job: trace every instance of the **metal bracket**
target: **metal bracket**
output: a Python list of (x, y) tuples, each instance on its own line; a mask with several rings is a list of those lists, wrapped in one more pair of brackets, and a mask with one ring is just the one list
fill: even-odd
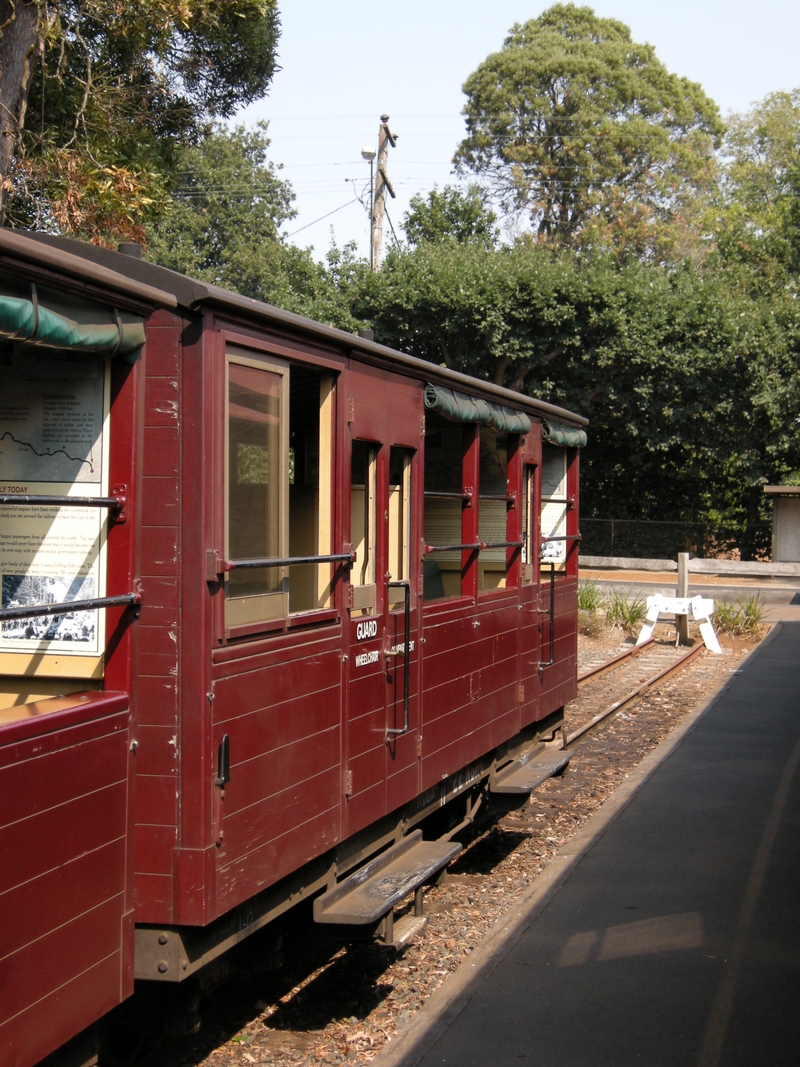
[(127, 499), (127, 484), (121, 484), (112, 487), (112, 496), (116, 498), (118, 502), (117, 508), (110, 511), (110, 517), (114, 523), (120, 525), (125, 523), (127, 519), (126, 509)]

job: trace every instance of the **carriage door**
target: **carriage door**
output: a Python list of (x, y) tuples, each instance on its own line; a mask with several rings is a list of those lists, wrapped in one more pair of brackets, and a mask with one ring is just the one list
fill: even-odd
[(420, 543), (416, 502), (421, 426), (421, 394), (403, 381), (393, 384), (370, 377), (371, 389), (356, 401), (351, 424), (350, 501), (350, 539), (355, 555), (348, 592), (347, 733), (344, 784), (345, 826), (349, 834), (411, 799), (419, 790), (419, 553), (412, 548)]

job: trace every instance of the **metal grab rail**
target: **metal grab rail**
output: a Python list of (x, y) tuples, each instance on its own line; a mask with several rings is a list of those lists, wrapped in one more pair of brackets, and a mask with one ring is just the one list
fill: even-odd
[[(387, 741), (390, 736), (401, 736), (408, 733), (409, 729), (410, 661), (410, 582), (405, 580), (387, 582), (388, 588), (403, 588), (404, 592), (404, 647), (403, 651), (404, 665), (404, 724), (402, 728), (386, 728)], [(395, 655), (398, 653), (385, 653), (385, 655)]]
[(425, 545), (424, 554), (427, 555), (434, 552), (443, 551), (482, 551), (487, 549), (510, 548), (520, 548), (524, 546), (524, 541), (504, 541), (502, 542), (479, 542), (467, 544), (445, 545), (433, 546), (429, 545)]
[(542, 613), (549, 615), (550, 625), (550, 658), (548, 662), (541, 661), (537, 664), (539, 670), (550, 667), (555, 664), (555, 651), (554, 647), (555, 637), (555, 576), (556, 572), (555, 563), (552, 563), (550, 570), (550, 604), (549, 611)]
[(573, 535), (549, 536), (541, 537), (541, 542), (573, 541), (578, 541), (582, 540), (582, 534), (578, 533)]
[(90, 610), (105, 607), (136, 605), (140, 603), (141, 597), (139, 593), (130, 593), (115, 596), (71, 601), (58, 603), (16, 607), (0, 609), (0, 621), (29, 618), (51, 615), (66, 614), (76, 611)]
[(455, 551), (459, 550), (464, 551), (479, 551), (481, 548), (481, 542), (476, 543), (435, 546), (425, 545), (424, 554), (427, 555), (434, 552), (441, 551)]
[(217, 573), (224, 573), (239, 569), (250, 569), (272, 567), (281, 567), (305, 564), (320, 564), (338, 562), (345, 562), (352, 563), (355, 559), (355, 553), (349, 552), (328, 555), (276, 558), (266, 558), (239, 560), (226, 560), (218, 559), (217, 564)]
[(108, 508), (114, 510), (122, 509), (126, 502), (124, 497), (87, 497), (48, 495), (0, 494), (0, 506), (22, 506), (87, 507)]

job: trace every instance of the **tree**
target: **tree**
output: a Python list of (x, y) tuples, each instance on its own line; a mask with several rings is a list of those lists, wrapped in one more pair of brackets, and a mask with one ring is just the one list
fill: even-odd
[(278, 168), (267, 160), (269, 143), (264, 122), (253, 129), (216, 127), (198, 144), (180, 149), (175, 162), (175, 184), (162, 218), (151, 234), (147, 256), (163, 266), (255, 298), (270, 299), (276, 287), (276, 261), (281, 255), (280, 226), (295, 215), (291, 186), (279, 177)]
[(403, 216), (402, 227), (409, 244), (416, 246), (426, 242), (449, 240), (464, 244), (475, 243), (490, 246), (495, 244), (498, 236), (495, 213), (490, 209), (486, 192), (478, 184), (472, 184), (464, 192), (448, 184), (440, 191), (435, 188), (425, 196), (418, 194), (410, 199), (410, 210)]
[(282, 225), (295, 216), (293, 190), (268, 157), (270, 143), (265, 122), (253, 128), (217, 126), (196, 145), (181, 148), (176, 157), (174, 187), (160, 220), (151, 232), (146, 256), (161, 265), (247, 296), (354, 331), (361, 325), (349, 312), (343, 294), (353, 284), (359, 269), (368, 269), (353, 257), (352, 248), (330, 250), (326, 267), (315, 261), (310, 251), (287, 243), (280, 234)]
[(0, 133), (4, 134), (0, 165), (5, 223), (48, 227), (102, 241), (116, 237), (143, 238), (147, 222), (157, 217), (166, 197), (176, 147), (197, 142), (215, 118), (230, 116), (236, 107), (263, 95), (274, 73), (278, 25), (276, 0), (226, 0), (225, 4), (191, 0), (0, 0)]
[(720, 247), (726, 260), (745, 263), (764, 279), (787, 272), (796, 277), (800, 272), (800, 89), (770, 94), (749, 112), (731, 117), (723, 149), (721, 192), (714, 221)]
[(628, 27), (615, 20), (598, 18), (590, 8), (558, 3), (536, 19), (514, 26), (500, 51), (489, 56), (464, 84), (467, 133), (454, 158), (459, 170), (474, 172), (485, 180), (504, 211), (528, 216), (537, 236), (560, 245), (589, 245), (604, 243), (641, 255), (668, 256), (671, 245), (685, 245), (686, 217), (691, 214), (693, 197), (710, 183), (714, 169), (713, 150), (723, 130), (717, 107), (696, 83), (669, 73), (657, 58), (652, 46), (633, 43)]

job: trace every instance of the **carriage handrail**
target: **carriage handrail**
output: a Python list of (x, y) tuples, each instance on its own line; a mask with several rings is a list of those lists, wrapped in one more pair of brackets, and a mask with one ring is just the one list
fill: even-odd
[(523, 547), (524, 541), (484, 542), (482, 541), (473, 543), (448, 545), (438, 545), (434, 546), (426, 544), (424, 550), (425, 555), (435, 552), (446, 551), (481, 551), (489, 549), (510, 548), (519, 548)]
[(423, 494), (425, 498), (432, 499), (451, 499), (466, 500), (471, 498), (472, 492), (467, 493), (462, 490), (456, 491), (445, 491), (425, 490)]
[(265, 567), (282, 567), (306, 564), (320, 564), (338, 562), (344, 562), (353, 563), (356, 557), (354, 551), (334, 554), (275, 558), (259, 558), (239, 560), (219, 560), (217, 564), (219, 574), (238, 569), (253, 569)]
[(139, 593), (129, 593), (115, 596), (70, 601), (50, 604), (28, 605), (0, 609), (0, 621), (4, 621), (70, 613), (77, 611), (90, 610), (105, 607), (136, 605), (140, 603), (141, 597)]
[(550, 602), (549, 611), (543, 613), (549, 615), (550, 627), (550, 657), (548, 662), (539, 661), (538, 666), (539, 670), (553, 666), (555, 662), (555, 581), (556, 567), (554, 561), (550, 567)]
[(121, 509), (126, 503), (125, 498), (116, 496), (106, 497), (85, 497), (58, 495), (40, 495), (0, 494), (0, 506), (41, 506), (64, 507), (87, 507), (108, 508), (114, 510)]
[(389, 736), (401, 736), (409, 733), (410, 653), (410, 582), (407, 580), (389, 581), (388, 588), (404, 588), (404, 645), (403, 649), (404, 667), (404, 724), (402, 728), (386, 728), (387, 740)]
[(573, 541), (580, 541), (583, 536), (579, 533), (572, 535), (548, 536), (541, 537), (541, 541), (544, 542)]
[(433, 546), (429, 545), (425, 545), (424, 551), (426, 555), (433, 552), (444, 551), (480, 551), (482, 544), (480, 541), (475, 543)]

